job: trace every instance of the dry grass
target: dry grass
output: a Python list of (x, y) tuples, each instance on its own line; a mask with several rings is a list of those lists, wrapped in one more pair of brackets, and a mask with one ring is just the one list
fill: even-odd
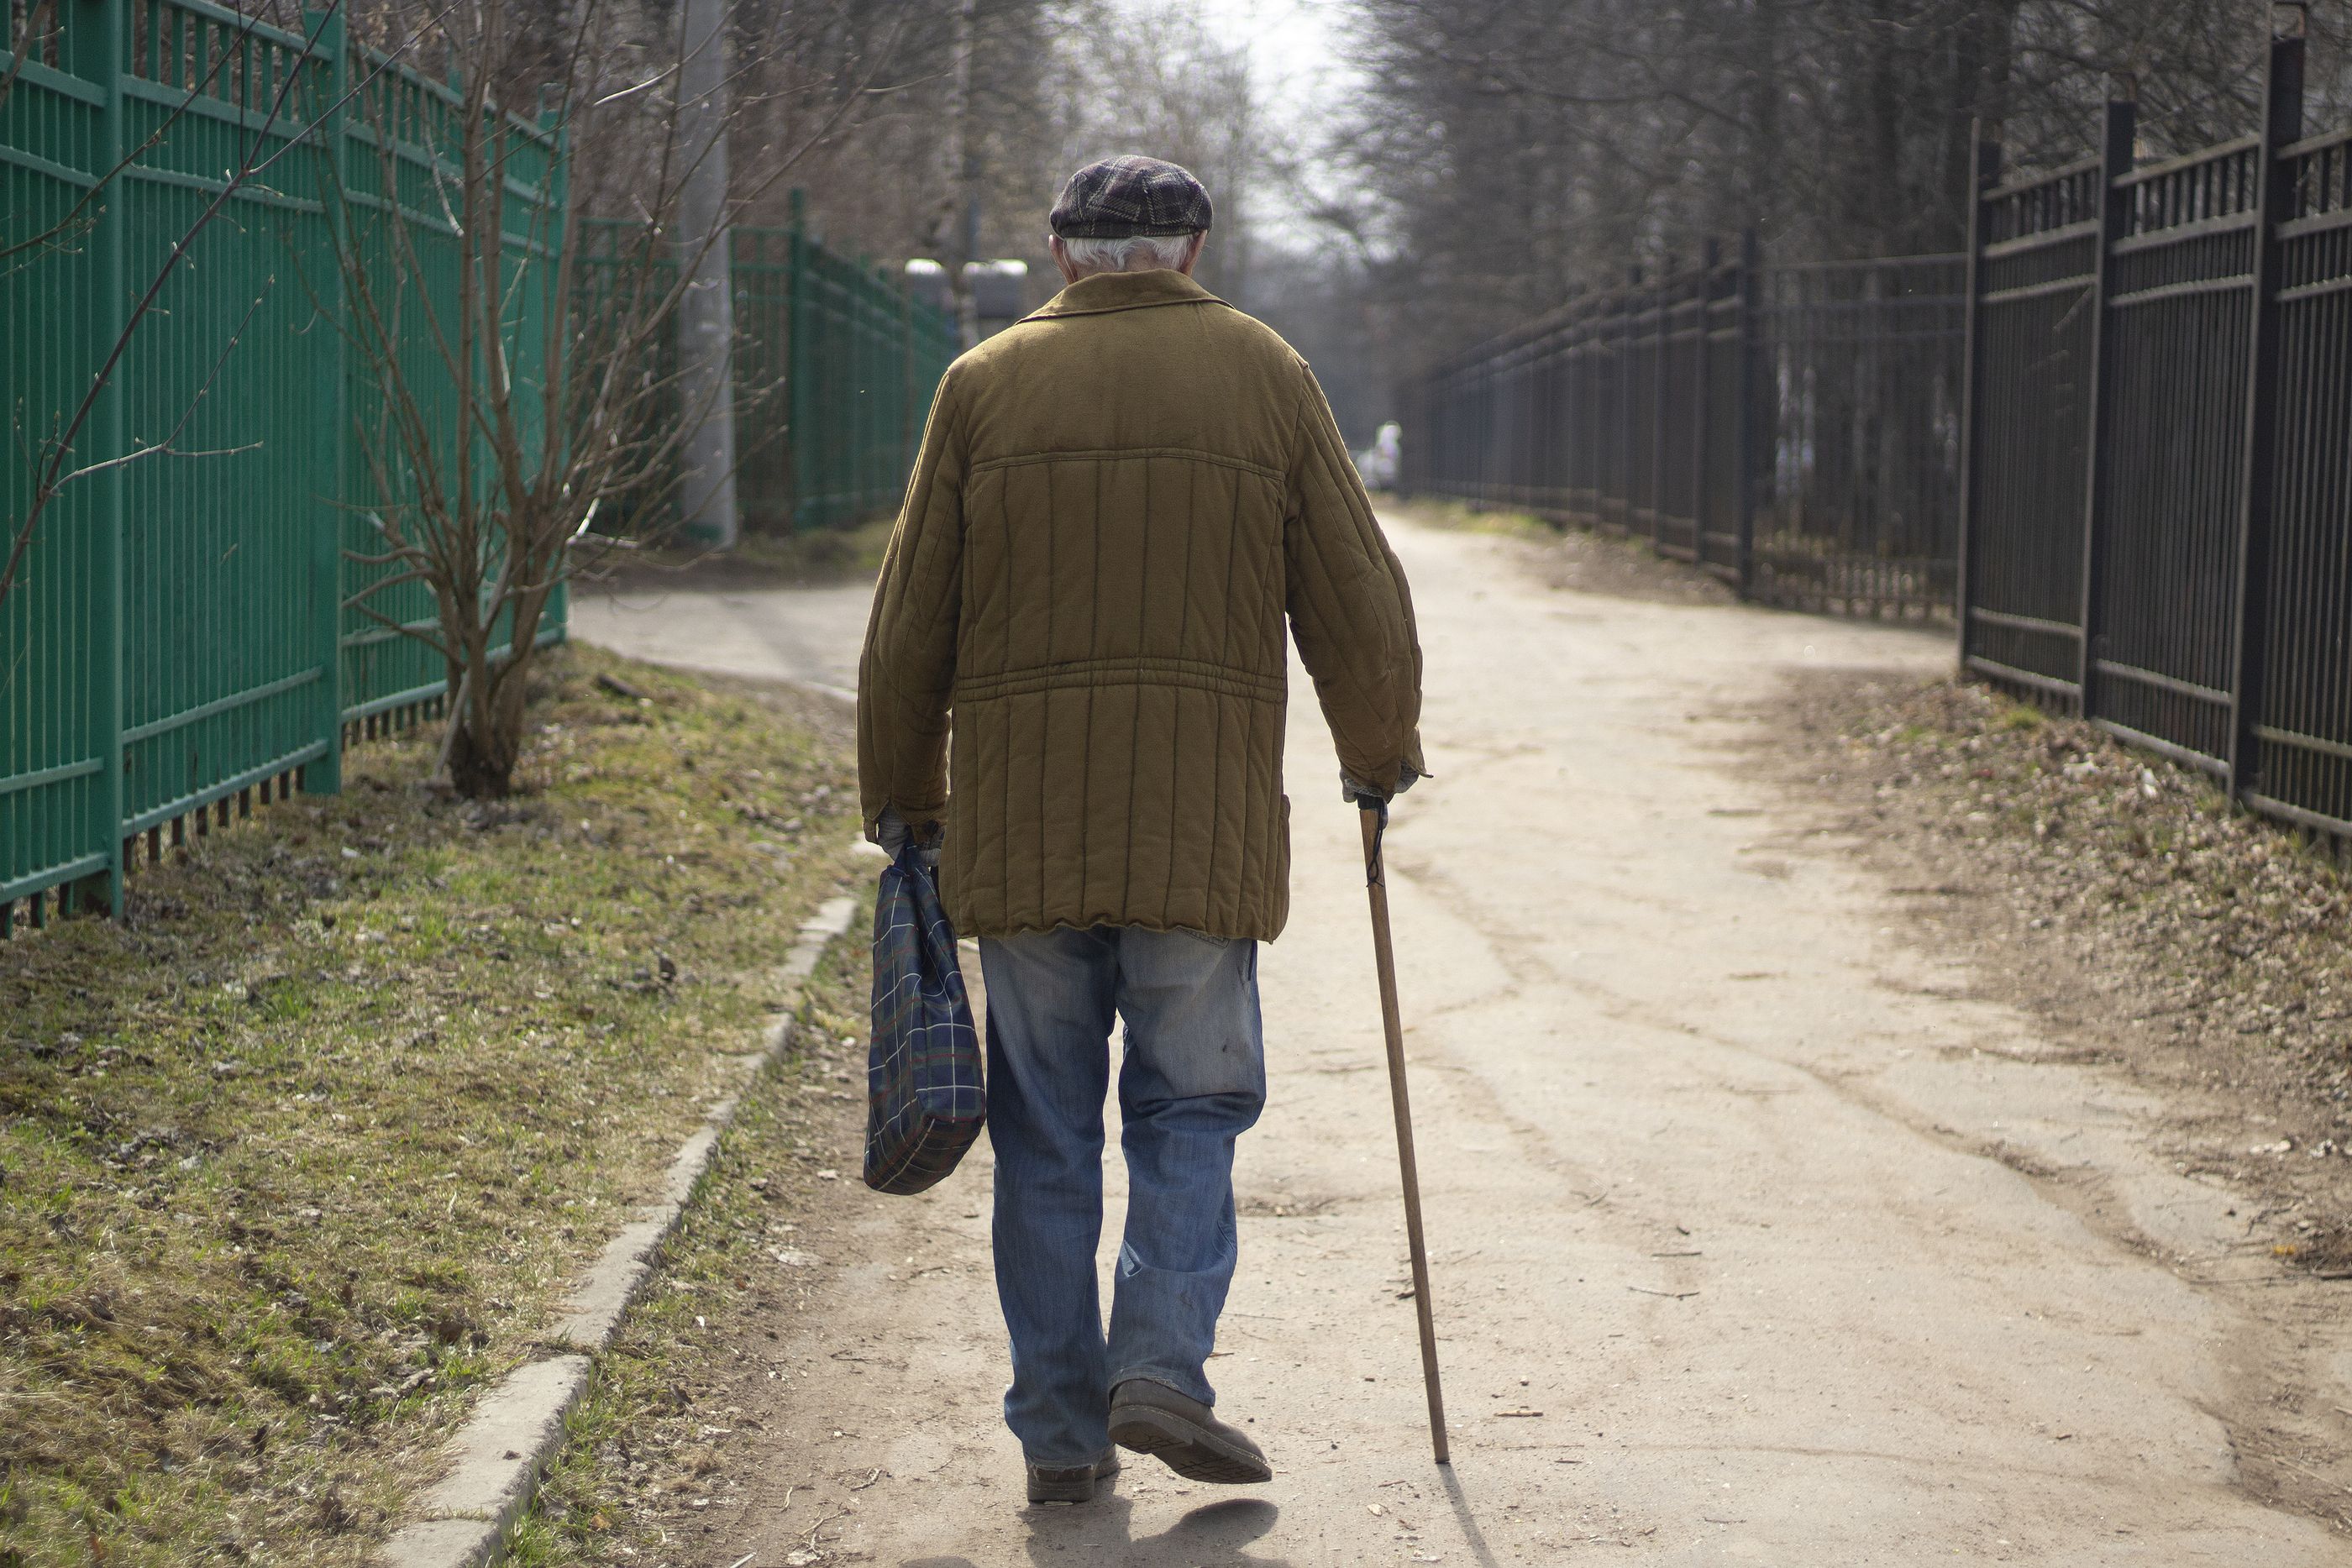
[[(0, 1566), (356, 1562), (385, 1526), (478, 1387), (527, 1354), (569, 1270), (591, 1257), (701, 1114), (716, 1053), (743, 1048), (778, 997), (772, 977), (806, 909), (844, 884), (855, 813), (839, 716), (769, 688), (684, 679), (582, 648), (549, 660), (518, 799), (488, 806), (435, 800), (416, 789), (437, 737), (432, 731), (355, 752), (343, 796), (279, 804), (136, 880), (126, 922), (70, 921), (0, 947)], [(614, 674), (642, 699), (598, 685)]]
[(1456, 531), (1486, 533), (1545, 543), (1558, 538), (1562, 531), (1532, 513), (1517, 509), (1478, 507), (1456, 499), (1432, 497), (1397, 497), (1388, 494), (1374, 497), (1375, 510), (1381, 515), (1400, 517), (1423, 527)]
[[(737, 1481), (722, 1473), (720, 1446), (760, 1423), (760, 1415), (723, 1401), (747, 1350), (771, 1347), (744, 1325), (744, 1317), (796, 1295), (804, 1309), (814, 1291), (809, 1271), (777, 1260), (796, 1256), (795, 1196), (817, 1179), (856, 1181), (856, 1148), (839, 1146), (837, 1099), (863, 1099), (862, 1038), (872, 967), (866, 946), (854, 940), (836, 943), (808, 988), (793, 1056), (748, 1093), (678, 1230), (666, 1248), (660, 1277), (627, 1314), (613, 1346), (598, 1358), (592, 1389), (567, 1424), (566, 1446), (510, 1546), (516, 1568), (604, 1563), (656, 1568), (695, 1561), (703, 1503), (722, 1500)], [(871, 889), (852, 928), (870, 920)]]
[(1505, 549), (1524, 552), (1524, 565), (1551, 589), (1673, 604), (1727, 604), (1737, 601), (1733, 591), (1710, 575), (1658, 555), (1648, 538), (1622, 535), (1587, 527), (1557, 525), (1533, 513), (1505, 508), (1479, 509), (1459, 501), (1423, 497), (1402, 501), (1382, 497), (1377, 510), (1425, 527), (1494, 535), (1514, 541)]
[(750, 589), (835, 586), (873, 581), (895, 526), (895, 517), (883, 517), (847, 528), (810, 529), (793, 534), (746, 533), (735, 549), (723, 552), (677, 544), (613, 553), (597, 562), (590, 576), (598, 585), (635, 591), (683, 589)]

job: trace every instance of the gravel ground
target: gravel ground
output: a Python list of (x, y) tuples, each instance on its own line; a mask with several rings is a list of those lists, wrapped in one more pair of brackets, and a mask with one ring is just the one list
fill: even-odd
[(2261, 1193), (2264, 1207), (2248, 1221), (2284, 1219), (2295, 1239), (2279, 1252), (2326, 1277), (2352, 1277), (2352, 931), (2345, 873), (2332, 844), (2231, 807), (2206, 777), (2121, 744), (2087, 723), (2052, 716), (1978, 685), (1810, 673), (1790, 681), (1785, 713), (1759, 748), (1776, 760), (1789, 783), (1847, 821), (1916, 901), (1919, 917), (1986, 948), (1979, 971), (2003, 999), (2026, 1005), (2091, 1060), (2110, 1060), (2158, 1084), (2201, 1090), (2175, 1118), (2171, 1152), (2179, 1169), (2223, 1177)]

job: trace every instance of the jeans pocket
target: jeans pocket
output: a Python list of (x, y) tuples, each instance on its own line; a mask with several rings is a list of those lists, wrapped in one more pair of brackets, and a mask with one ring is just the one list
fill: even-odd
[(1213, 948), (1221, 950), (1230, 947), (1235, 939), (1231, 937), (1213, 936), (1194, 929), (1179, 927), (1171, 929), (1171, 934)]

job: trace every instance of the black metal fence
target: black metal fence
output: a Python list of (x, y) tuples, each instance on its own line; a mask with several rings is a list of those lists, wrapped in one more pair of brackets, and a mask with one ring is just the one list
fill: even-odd
[(1761, 375), (1757, 408), (1765, 423), (1764, 463), (1750, 501), (1755, 541), (1751, 593), (1764, 600), (1807, 608), (1925, 613), (1948, 610), (1957, 553), (1964, 260), (1957, 256), (1766, 269), (1759, 292)]
[(1955, 612), (1963, 665), (2215, 777), (2250, 806), (2336, 836), (2352, 835), (2352, 130), (2305, 135), (2301, 37), (2273, 40), (2258, 133), (2179, 157), (2136, 166), (2134, 106), (2110, 104), (2099, 157), (2002, 184), (1998, 147), (1979, 146), (1969, 249), (1964, 256), (1807, 267), (1760, 267), (1752, 255), (1583, 302), (1440, 370), (1408, 398), (1407, 486), (1640, 532), (1771, 601), (1808, 607)]
[(1402, 486), (1650, 538), (1662, 553), (1703, 566), (1759, 599), (1802, 608), (1907, 613), (1948, 611), (1956, 556), (1964, 257), (1949, 256), (1822, 265), (1763, 266), (1751, 241), (1728, 261), (1714, 251), (1697, 267), (1586, 297), (1444, 367), (1408, 394)]
[(2304, 136), (2301, 38), (2273, 40), (2260, 132), (2175, 159), (2134, 167), (2134, 106), (2110, 104), (2101, 157), (2047, 175), (1998, 184), (1998, 148), (1979, 149), (1970, 434), (1959, 607), (1963, 663), (2218, 779), (2251, 806), (2332, 834), (2352, 833), (2352, 131)]

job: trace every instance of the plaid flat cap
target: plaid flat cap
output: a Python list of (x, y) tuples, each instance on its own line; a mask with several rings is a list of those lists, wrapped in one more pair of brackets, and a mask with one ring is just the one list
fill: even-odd
[(1108, 239), (1196, 234), (1210, 228), (1213, 211), (1206, 190), (1190, 172), (1174, 163), (1140, 155), (1126, 155), (1092, 162), (1071, 175), (1054, 205), (1048, 221), (1052, 233), (1060, 237)]

